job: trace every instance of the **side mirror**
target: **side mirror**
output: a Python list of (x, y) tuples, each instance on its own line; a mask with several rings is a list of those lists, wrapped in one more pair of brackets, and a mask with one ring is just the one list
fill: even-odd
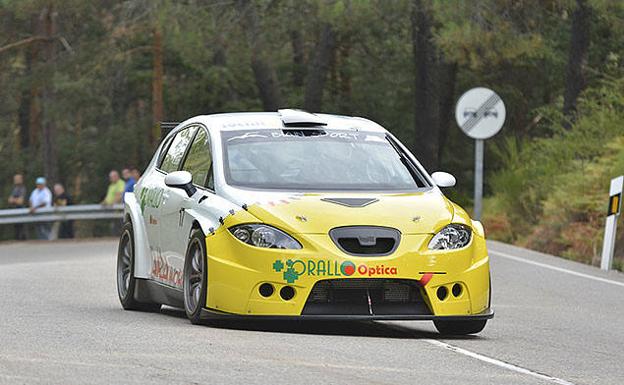
[(193, 195), (197, 190), (192, 182), (192, 176), (190, 172), (184, 171), (177, 171), (167, 174), (164, 181), (168, 187), (183, 189), (189, 197)]
[(446, 188), (447, 187), (452, 187), (456, 185), (456, 178), (452, 175), (448, 173), (444, 172), (434, 172), (431, 176), (433, 180), (438, 187)]

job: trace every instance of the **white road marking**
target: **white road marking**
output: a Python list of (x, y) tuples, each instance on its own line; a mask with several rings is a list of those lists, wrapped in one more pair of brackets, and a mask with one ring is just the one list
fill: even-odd
[(494, 254), (501, 257), (533, 265), (576, 276), (594, 280), (597, 281), (624, 287), (624, 282), (617, 281), (582, 273), (567, 269), (539, 262), (534, 261), (527, 259), (496, 251), (490, 251), (490, 254)]
[(483, 355), (457, 347), (434, 339), (424, 339), (423, 341), (439, 347), (485, 362), (496, 366), (522, 374), (528, 375), (552, 383), (560, 385), (576, 385), (573, 383), (562, 379), (537, 372), (521, 367)]

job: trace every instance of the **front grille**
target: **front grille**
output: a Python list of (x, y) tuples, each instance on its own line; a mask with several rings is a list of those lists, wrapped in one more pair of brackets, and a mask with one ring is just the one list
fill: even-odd
[(350, 254), (359, 255), (385, 255), (391, 252), (393, 248), (395, 243), (394, 239), (390, 238), (377, 238), (376, 243), (369, 246), (365, 246), (361, 245), (357, 238), (342, 238), (337, 240), (339, 246)]
[(412, 280), (390, 279), (355, 278), (351, 279), (324, 280), (316, 283), (308, 298), (302, 314), (308, 315), (431, 315), (430, 310), (423, 299), (417, 281)]
[(336, 245), (345, 253), (357, 256), (384, 256), (393, 253), (399, 245), (401, 234), (398, 230), (392, 228), (375, 226), (347, 226), (343, 227), (338, 227), (330, 230), (329, 235)]

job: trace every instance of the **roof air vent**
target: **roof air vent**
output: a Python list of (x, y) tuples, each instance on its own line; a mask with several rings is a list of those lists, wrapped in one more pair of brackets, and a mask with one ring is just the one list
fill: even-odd
[(279, 109), (278, 112), (285, 127), (307, 127), (324, 126), (328, 123), (322, 119), (318, 116), (314, 114), (302, 110), (294, 109)]

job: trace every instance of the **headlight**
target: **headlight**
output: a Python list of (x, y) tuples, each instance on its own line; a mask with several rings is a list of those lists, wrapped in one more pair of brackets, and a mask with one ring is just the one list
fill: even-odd
[(253, 246), (267, 248), (290, 249), (300, 249), (302, 248), (301, 244), (292, 237), (284, 232), (280, 230), (270, 226), (262, 224), (244, 224), (231, 227), (229, 230), (236, 238), (242, 242)]
[(429, 243), (428, 248), (431, 250), (445, 250), (458, 249), (466, 246), (471, 241), (471, 229), (466, 226), (458, 224), (450, 224), (445, 227), (436, 234), (434, 236)]

